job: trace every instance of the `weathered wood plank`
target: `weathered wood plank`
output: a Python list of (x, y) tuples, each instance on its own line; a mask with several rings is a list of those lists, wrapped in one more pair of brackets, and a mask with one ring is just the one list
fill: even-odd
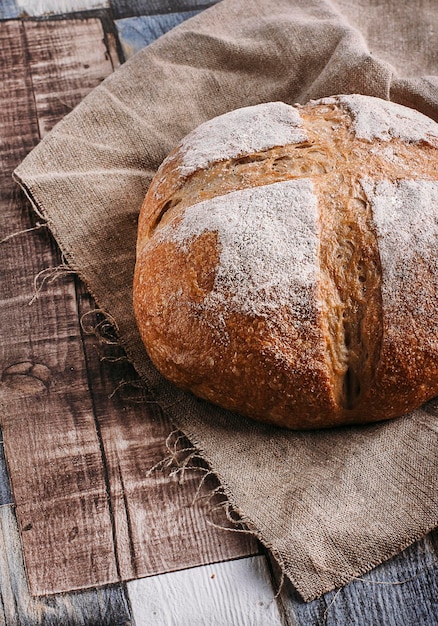
[[(224, 531), (209, 524), (209, 520), (220, 526), (231, 527), (222, 508), (213, 515), (209, 514), (209, 493), (218, 485), (211, 477), (204, 481), (195, 503), (193, 503), (203, 473), (187, 471), (183, 483), (178, 483), (178, 479), (158, 471), (148, 476), (149, 470), (167, 455), (164, 443), (172, 428), (157, 405), (148, 403), (137, 386), (138, 377), (130, 364), (123, 360), (123, 353), (119, 346), (103, 341), (98, 348), (94, 334), (84, 335), (87, 364), (95, 400), (95, 408), (103, 444), (115, 522), (117, 550), (121, 576), (124, 580), (258, 553), (258, 544), (249, 534)], [(81, 295), (79, 310), (83, 317), (83, 328), (95, 328), (103, 318), (93, 314), (94, 303), (85, 291)], [(122, 381), (130, 383), (114, 393)], [(131, 402), (126, 398), (134, 396)]]
[(0, 626), (13, 626), (128, 626), (131, 622), (130, 609), (125, 587), (121, 585), (109, 586), (99, 589), (34, 599), (30, 594), (27, 581), (19, 533), (13, 507), (0, 507)]
[(385, 626), (395, 626), (406, 625), (427, 626), (438, 623), (438, 531), (436, 530), (420, 541), (417, 542), (398, 555), (338, 591), (331, 592), (309, 603), (304, 603), (287, 580), (283, 586), (281, 596), (286, 616), (296, 626), (340, 626), (385, 624)]
[[(163, 444), (171, 428), (156, 407), (131, 405), (122, 402), (119, 396), (109, 397), (123, 376), (133, 376), (133, 371), (121, 371), (113, 366), (104, 368), (96, 357), (95, 346), (88, 343), (90, 338), (85, 337), (88, 369), (106, 464), (106, 472), (114, 518), (114, 526), (119, 572), (123, 579), (224, 559), (255, 553), (258, 548), (256, 542), (246, 535), (218, 530), (207, 524), (205, 517), (206, 500), (201, 498), (196, 506), (190, 506), (202, 474), (194, 474), (181, 485), (174, 479), (155, 474), (147, 479), (147, 471), (165, 455)], [(36, 93), (36, 105), (40, 127), (47, 128), (48, 111), (52, 125), (62, 114), (62, 110), (52, 109), (46, 94), (62, 92), (68, 97), (71, 84), (64, 75), (69, 70), (76, 74), (78, 66), (102, 62), (102, 58), (88, 52), (97, 36), (93, 20), (93, 30), (88, 31), (88, 42), (87, 46), (58, 45), (58, 41), (68, 41), (77, 28), (81, 33), (85, 23), (71, 20), (49, 25), (37, 22), (25, 25), (30, 48), (30, 65)], [(50, 62), (38, 63), (39, 48), (45, 42), (52, 47), (53, 38), (56, 43), (50, 50)], [(80, 317), (95, 306), (83, 292), (79, 309)], [(204, 496), (213, 483), (209, 480), (200, 495)], [(54, 27), (61, 29), (64, 34), (53, 37)], [(227, 525), (226, 517), (222, 515), (218, 523)], [(66, 53), (66, 49), (72, 51), (75, 63)]]
[[(0, 155), (0, 178), (1, 182), (0, 191), (4, 200), (9, 200), (15, 187), (12, 183), (11, 173), (22, 157), (38, 143), (38, 130), (32, 98), (32, 84), (30, 76), (25, 67), (26, 62), (23, 39), (24, 35), (23, 28), (19, 21), (7, 21), (1, 23), (0, 34), (0, 48), (2, 52), (0, 67), (0, 96), (2, 100), (2, 115), (0, 119), (0, 130), (2, 139)], [(4, 224), (1, 232), (1, 238), (8, 234)]]
[(127, 59), (153, 41), (174, 27), (191, 17), (199, 13), (199, 11), (188, 11), (181, 13), (171, 13), (120, 19), (115, 22), (125, 58)]
[(68, 113), (98, 84), (113, 71), (116, 57), (108, 42), (99, 18), (44, 21), (28, 21), (24, 22), (29, 58), (29, 62), (41, 138), (61, 119)]
[(17, 5), (20, 9), (20, 13), (30, 16), (47, 16), (55, 14), (67, 14), (73, 12), (102, 8), (108, 6), (108, 0), (16, 0)]
[(18, 17), (20, 13), (20, 10), (15, 1), (16, 0), (2, 0), (0, 3), (0, 19), (10, 19)]
[(110, 0), (110, 5), (112, 9), (115, 19), (127, 17), (171, 13), (179, 13), (187, 11), (193, 11), (205, 9), (215, 4), (218, 0)]
[[(98, 518), (104, 503), (100, 492), (94, 494), (89, 479), (97, 472), (103, 478), (110, 497), (113, 516), (109, 529), (107, 519), (103, 521), (103, 532), (114, 532), (117, 577), (128, 578), (257, 552), (257, 543), (246, 535), (226, 532), (209, 526), (205, 519), (205, 500), (199, 499), (197, 506), (190, 506), (202, 474), (195, 474), (180, 487), (175, 480), (154, 475), (147, 479), (147, 470), (164, 456), (163, 443), (171, 428), (156, 408), (142, 409), (126, 406), (116, 397), (108, 397), (120, 381), (115, 379), (115, 372), (102, 378), (101, 368), (93, 346), (87, 352), (89, 376), (93, 386), (94, 404), (99, 420), (97, 433), (106, 464), (105, 469), (92, 451), (95, 440), (77, 441), (73, 429), (70, 434), (73, 448), (63, 445), (64, 454), (57, 460), (59, 468), (66, 466), (65, 475), (69, 462), (81, 467), (85, 480), (74, 489), (84, 495), (81, 501), (82, 515)], [(47, 517), (54, 513), (52, 506), (56, 508), (64, 533), (57, 534), (57, 554), (60, 560), (52, 559), (50, 565), (52, 575), (41, 566), (33, 588), (37, 592), (61, 589), (67, 584), (78, 586), (88, 585), (93, 575), (96, 584), (112, 579), (109, 572), (103, 572), (108, 552), (97, 555), (91, 551), (87, 555), (83, 544), (84, 530), (75, 520), (77, 502), (63, 495), (68, 489), (63, 480), (51, 474), (49, 467), (40, 467), (41, 459), (33, 452), (37, 475), (41, 474), (40, 482), (45, 485), (47, 502), (39, 509), (32, 498), (21, 501), (19, 510), (23, 528), (23, 539), (29, 564), (35, 566), (35, 537), (47, 547), (50, 541)], [(51, 40), (55, 26), (63, 30), (65, 40), (76, 29), (89, 23), (72, 20), (71, 24), (58, 21), (48, 26), (43, 22), (26, 23), (25, 27), (30, 49), (30, 67), (37, 95), (35, 99), (41, 132), (45, 132), (63, 113), (62, 109), (53, 111), (45, 96), (52, 92), (69, 94), (69, 82), (59, 68), (64, 62), (66, 46), (51, 48), (50, 61), (38, 63), (38, 51), (44, 43), (44, 34)], [(78, 376), (83, 377), (82, 356), (77, 345), (78, 315), (76, 298), (68, 289), (53, 292), (55, 284), (43, 292), (44, 300), (38, 301), (51, 319), (63, 314), (69, 326), (69, 343), (77, 348), (74, 361), (79, 363)], [(69, 404), (81, 433), (92, 414), (89, 392), (71, 373), (69, 383), (59, 390)], [(42, 437), (40, 425), (25, 417), (28, 432), (42, 451), (48, 447), (47, 438), (60, 447), (59, 415), (64, 409), (52, 401)], [(76, 62), (63, 64), (74, 72), (80, 63), (93, 64), (93, 56), (87, 57), (90, 45), (74, 49)], [(59, 328), (54, 328), (41, 343), (42, 351), (46, 345), (54, 351), (61, 349), (56, 343), (63, 340)], [(9, 386), (18, 385), (24, 381), (20, 374), (11, 370), (9, 374)], [(23, 476), (20, 467), (12, 459), (11, 467), (15, 482)], [(30, 357), (22, 358), (24, 374), (32, 374)], [(54, 311), (49, 292), (56, 294), (60, 310)], [(71, 400), (72, 388), (77, 390), (77, 399)], [(223, 516), (214, 522), (227, 525)], [(90, 38), (97, 36), (95, 29), (89, 33)], [(36, 383), (36, 392), (45, 390)], [(27, 409), (23, 406), (22, 414), (27, 417)], [(83, 564), (80, 573), (77, 566), (79, 561)], [(71, 565), (72, 571), (68, 577), (66, 571)], [(17, 417), (15, 424), (19, 426), (21, 417)], [(83, 457), (89, 460), (83, 468)], [(80, 314), (87, 312), (81, 305)], [(48, 73), (51, 80), (43, 81)], [(205, 485), (204, 495), (211, 482)], [(56, 62), (58, 53), (62, 62)], [(42, 363), (47, 367), (47, 357)]]
[(133, 581), (127, 584), (134, 619), (136, 626), (179, 626), (208, 624), (210, 626), (284, 626), (276, 600), (265, 558), (261, 555), (214, 565), (195, 568)]
[[(32, 592), (39, 594), (118, 581), (118, 574), (114, 552), (111, 517), (107, 499), (107, 488), (89, 392), (79, 328), (74, 280), (70, 275), (48, 285), (29, 307), (34, 291), (34, 277), (45, 268), (59, 265), (60, 257), (45, 228), (38, 232), (23, 233), (0, 244), (0, 265), (2, 273), (0, 284), (0, 389), (1, 415), (6, 455), (10, 469), (19, 522), (22, 530), (27, 569)], [(4, 236), (32, 227), (35, 219), (10, 178), (12, 170), (39, 138), (22, 23), (4, 22), (0, 31), (2, 55), (0, 103), (2, 114), (0, 121), (0, 177), (0, 231)]]

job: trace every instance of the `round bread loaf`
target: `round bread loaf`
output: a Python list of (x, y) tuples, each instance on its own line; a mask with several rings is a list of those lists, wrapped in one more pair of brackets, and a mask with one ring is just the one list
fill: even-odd
[(340, 95), (293, 107), (278, 101), (232, 111), (203, 124), (186, 137), (163, 162), (148, 191), (140, 214), (134, 286), (134, 307), (140, 333), (152, 361), (165, 377), (200, 397), (250, 417), (295, 430), (377, 421), (402, 415), (438, 394), (438, 124), (416, 111), (381, 99), (359, 95)]

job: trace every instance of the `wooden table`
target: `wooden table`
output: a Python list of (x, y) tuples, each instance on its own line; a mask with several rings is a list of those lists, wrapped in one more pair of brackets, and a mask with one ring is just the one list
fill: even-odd
[[(288, 581), (283, 582), (268, 552), (246, 532), (232, 532), (217, 496), (210, 497), (216, 486), (213, 477), (201, 482), (203, 468), (182, 474), (162, 471), (161, 461), (166, 455), (166, 437), (170, 446), (185, 445), (155, 405), (145, 402), (135, 373), (117, 344), (113, 328), (98, 310), (78, 277), (66, 265), (50, 233), (11, 178), (12, 171), (34, 145), (96, 85), (135, 52), (183, 20), (213, 3), (205, 0), (0, 0), (0, 156), (1, 160), (0, 215), (0, 359), (3, 441), (0, 446), (0, 625), (185, 625), (189, 624), (278, 626), (334, 624), (438, 625), (438, 536), (435, 532), (364, 577), (309, 604), (303, 603)], [(145, 446), (134, 446), (140, 435)], [(158, 462), (158, 471), (148, 471)]]

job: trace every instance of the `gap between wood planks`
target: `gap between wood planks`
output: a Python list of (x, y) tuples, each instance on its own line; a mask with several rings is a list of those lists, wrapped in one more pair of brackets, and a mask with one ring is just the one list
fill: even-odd
[[(51, 375), (36, 387), (26, 373), (7, 380), (19, 391), (17, 398), (8, 393), (4, 432), (30, 584), (34, 594), (44, 594), (92, 586), (255, 553), (259, 548), (254, 540), (215, 529), (207, 524), (202, 506), (190, 507), (198, 483), (192, 479), (179, 486), (171, 477), (147, 478), (147, 470), (161, 457), (164, 440), (171, 427), (159, 411), (131, 406), (117, 396), (110, 397), (123, 364), (102, 363), (95, 352), (95, 343), (81, 333), (79, 318), (94, 305), (78, 281), (62, 275), (55, 281), (46, 268), (59, 264), (59, 253), (52, 241), (42, 230), (11, 239), (0, 251), (23, 268), (21, 282), (8, 284), (11, 299), (28, 294), (36, 274), (46, 278), (39, 295), (25, 313), (22, 308), (15, 318), (3, 354), (6, 367), (19, 363), (42, 364)], [(33, 145), (66, 111), (65, 102), (72, 106), (85, 95), (82, 76), (88, 72), (87, 90), (113, 70), (102, 41), (102, 23), (93, 18), (77, 20), (28, 20), (11, 24), (5, 31), (21, 56), (18, 65), (14, 60), (14, 80), (25, 81), (28, 89), (17, 91), (11, 101), (8, 91), (6, 105), (26, 112), (25, 124), (12, 139), (16, 146), (10, 169), (24, 156), (23, 132), (28, 132), (30, 138), (24, 143)], [(22, 195), (6, 207), (10, 231), (26, 230), (21, 219)], [(43, 62), (40, 55), (50, 45), (51, 55)], [(101, 67), (96, 67), (96, 53), (101, 49)]]

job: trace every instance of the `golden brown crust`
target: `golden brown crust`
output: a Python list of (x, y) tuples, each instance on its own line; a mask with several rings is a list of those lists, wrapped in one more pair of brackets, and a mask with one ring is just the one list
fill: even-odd
[[(401, 294), (390, 294), (398, 279), (387, 259), (396, 244), (382, 245), (387, 217), (380, 217), (379, 182), (386, 193), (393, 192), (399, 202), (411, 202), (412, 189), (403, 190), (402, 180), (420, 181), (414, 191), (426, 191), (437, 182), (438, 151), (431, 141), (394, 134), (388, 139), (361, 137), (354, 111), (335, 98), (298, 108), (307, 140), (231, 156), (184, 175), (184, 151), (178, 146), (160, 168), (148, 192), (140, 214), (134, 289), (134, 305), (139, 329), (152, 361), (165, 376), (181, 387), (222, 406), (260, 420), (296, 429), (369, 422), (398, 416), (414, 408), (438, 393), (438, 344), (429, 337), (438, 329), (438, 315), (435, 304), (438, 281), (423, 250), (413, 250), (411, 262), (417, 269), (408, 289), (417, 284), (423, 297), (421, 319), (412, 325)], [(239, 204), (254, 188), (263, 187), (257, 198), (275, 188), (292, 194), (295, 188), (285, 181), (297, 181), (298, 192), (308, 180), (317, 202), (316, 277), (312, 286), (301, 286), (305, 305), (281, 303), (267, 314), (227, 306), (234, 296), (229, 283), (220, 294), (226, 304), (206, 305), (215, 289), (224, 245), (216, 231), (200, 228), (188, 241), (174, 234), (184, 227), (189, 207), (203, 210), (206, 215), (225, 199)], [(431, 207), (431, 221), (438, 218), (438, 207)], [(409, 311), (413, 320), (417, 312)]]

